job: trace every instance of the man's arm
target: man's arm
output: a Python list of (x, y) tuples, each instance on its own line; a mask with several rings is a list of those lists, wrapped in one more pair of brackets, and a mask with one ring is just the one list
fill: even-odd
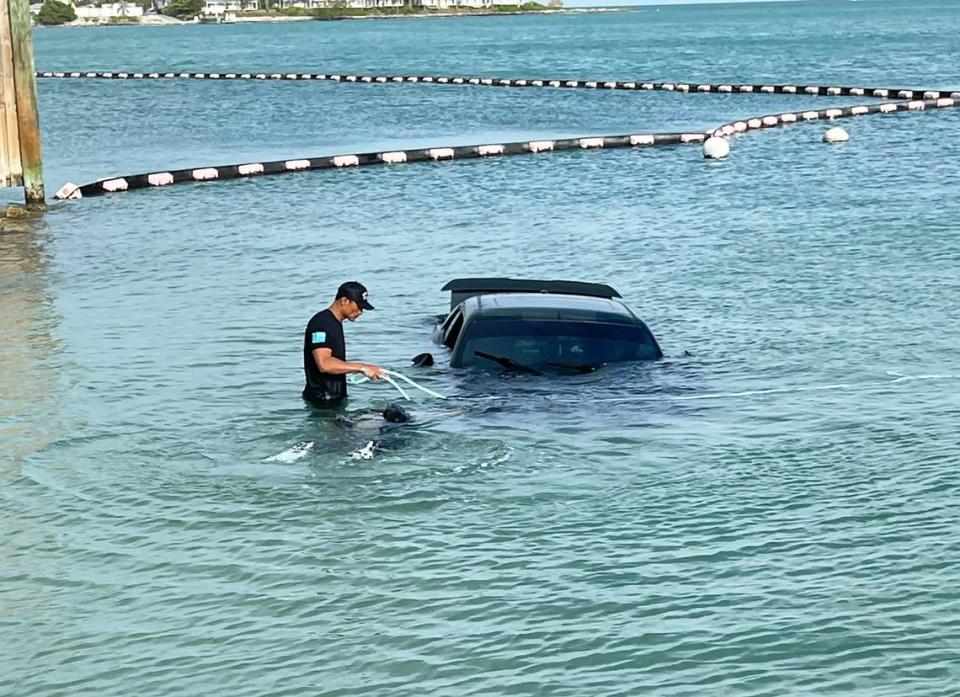
[(362, 372), (369, 378), (375, 380), (381, 379), (384, 375), (383, 369), (375, 365), (352, 361), (344, 361), (333, 357), (331, 348), (314, 348), (312, 354), (314, 359), (321, 372), (336, 375), (358, 373)]

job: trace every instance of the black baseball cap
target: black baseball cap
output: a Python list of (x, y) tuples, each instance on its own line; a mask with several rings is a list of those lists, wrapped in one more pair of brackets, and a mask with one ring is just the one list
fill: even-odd
[(342, 284), (337, 291), (336, 299), (343, 298), (347, 298), (354, 301), (364, 310), (375, 310), (374, 306), (368, 302), (368, 292), (365, 286), (356, 281), (350, 281)]

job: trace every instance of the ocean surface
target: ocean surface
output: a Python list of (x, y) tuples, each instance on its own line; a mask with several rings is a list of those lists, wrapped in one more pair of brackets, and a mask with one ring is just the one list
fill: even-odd
[[(823, 145), (823, 122), (736, 137), (728, 161), (706, 162), (698, 145), (647, 150), (594, 151), (315, 173), (193, 185), (58, 203), (35, 223), (8, 222), (0, 236), (0, 695), (29, 696), (551, 695), (952, 697), (960, 693), (960, 180), (960, 109), (846, 120), (850, 143)], [(647, 8), (627, 13), (206, 26), (37, 29), (36, 62), (39, 70), (259, 70), (607, 79), (780, 82), (960, 89), (960, 4), (899, 0)], [(110, 175), (338, 153), (548, 137), (706, 128), (739, 117), (852, 100), (783, 95), (718, 95), (325, 83), (41, 80), (39, 86), (48, 190)], [(667, 354), (662, 361), (556, 378), (451, 371), (429, 339), (432, 319), (448, 307), (442, 284), (463, 274), (563, 278), (611, 283), (650, 325)], [(346, 328), (349, 355), (407, 373), (450, 399), (416, 398), (413, 426), (388, 430), (360, 415), (351, 429), (311, 414), (300, 400), (302, 327), (344, 280), (365, 282), (377, 309)], [(349, 408), (355, 415), (399, 397), (387, 384), (352, 386)], [(411, 356), (431, 349), (439, 360), (435, 370), (409, 368)], [(372, 439), (386, 444), (370, 461), (350, 456)]]

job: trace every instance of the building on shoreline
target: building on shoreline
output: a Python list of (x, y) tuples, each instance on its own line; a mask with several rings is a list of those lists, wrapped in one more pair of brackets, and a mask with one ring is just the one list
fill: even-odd
[(87, 21), (109, 20), (119, 18), (141, 18), (144, 14), (144, 10), (141, 5), (130, 2), (115, 2), (111, 3), (104, 3), (97, 5), (75, 5), (74, 10), (78, 18)]
[[(271, 9), (331, 9), (335, 8), (376, 10), (377, 9), (396, 9), (408, 6), (407, 0), (275, 0), (269, 4)], [(435, 9), (447, 9), (463, 7), (476, 9), (521, 4), (516, 0), (413, 0), (412, 6), (416, 8)], [(222, 15), (263, 9), (261, 5), (263, 0), (205, 0), (203, 11), (204, 15)], [(164, 0), (157, 0), (161, 8), (166, 4)]]

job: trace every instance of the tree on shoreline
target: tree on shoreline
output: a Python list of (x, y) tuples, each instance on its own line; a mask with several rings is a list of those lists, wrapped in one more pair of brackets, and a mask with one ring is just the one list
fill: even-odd
[(40, 10), (36, 16), (36, 22), (43, 25), (52, 26), (61, 25), (74, 20), (77, 18), (74, 7), (58, 0), (45, 0)]
[(181, 20), (190, 20), (201, 13), (204, 5), (204, 0), (173, 0), (162, 10), (163, 14), (174, 17)]

